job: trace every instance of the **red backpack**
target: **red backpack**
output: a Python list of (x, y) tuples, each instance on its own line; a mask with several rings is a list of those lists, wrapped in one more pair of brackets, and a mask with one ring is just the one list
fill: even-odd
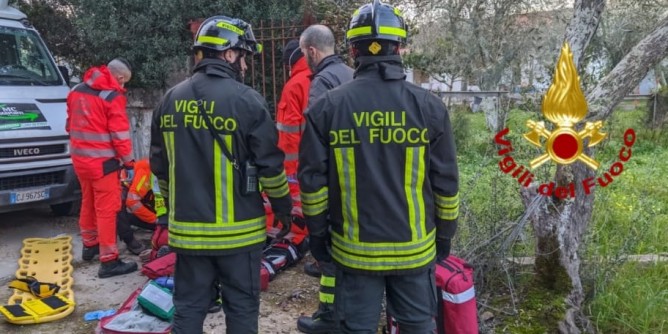
[(171, 324), (153, 316), (146, 314), (142, 311), (137, 299), (143, 288), (144, 287), (140, 287), (132, 293), (115, 314), (102, 318), (95, 329), (95, 334), (169, 334), (172, 328)]
[(159, 257), (143, 265), (141, 271), (146, 277), (153, 279), (164, 276), (171, 276), (174, 274), (176, 259), (176, 253), (170, 251), (167, 255)]
[[(478, 328), (477, 309), (473, 277), (473, 267), (460, 258), (450, 255), (448, 258), (436, 265), (436, 282), (438, 298), (437, 324), (438, 334), (476, 334), (479, 332)], [(400, 334), (400, 327), (394, 315), (388, 314), (387, 318), (388, 324), (387, 334)]]
[(268, 287), (269, 282), (274, 279), (277, 274), (299, 261), (305, 255), (293, 243), (288, 240), (284, 240), (272, 243), (266, 246), (263, 252), (263, 258), (261, 262), (261, 291), (265, 291)]
[(168, 239), (168, 225), (156, 224), (156, 228), (152, 235), (151, 242), (151, 251), (149, 261), (151, 261), (159, 257), (158, 255), (162, 256), (169, 252)]
[(176, 254), (168, 248), (168, 225), (156, 224), (156, 228), (151, 239), (151, 250), (148, 262), (143, 265), (141, 270), (143, 274), (152, 279), (163, 276), (172, 276), (174, 271), (176, 259)]

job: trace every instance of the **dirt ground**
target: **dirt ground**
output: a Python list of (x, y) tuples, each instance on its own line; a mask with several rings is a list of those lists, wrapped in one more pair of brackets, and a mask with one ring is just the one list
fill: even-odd
[[(105, 279), (97, 278), (98, 263), (87, 263), (80, 260), (81, 245), (77, 225), (77, 217), (58, 218), (50, 214), (48, 207), (41, 210), (33, 210), (4, 214), (0, 214), (0, 286), (7, 286), (7, 282), (14, 277), (22, 239), (29, 237), (53, 237), (64, 233), (73, 236), (74, 262), (74, 297), (77, 305), (74, 313), (61, 320), (45, 324), (18, 326), (0, 320), (0, 333), (19, 333), (23, 334), (58, 333), (91, 334), (97, 325), (97, 321), (86, 322), (83, 318), (84, 314), (91, 311), (118, 308), (136, 288), (141, 287), (147, 278), (138, 273)], [(272, 334), (299, 333), (296, 328), (296, 320), (300, 314), (311, 314), (317, 306), (318, 293), (318, 280), (304, 274), (302, 270), (306, 258), (288, 270), (280, 274), (271, 282), (268, 290), (261, 293), (261, 303), (259, 325), (259, 332)], [(208, 334), (216, 334), (225, 333), (224, 317), (223, 312), (208, 315), (205, 324), (204, 331)], [(0, 302), (6, 303), (13, 290), (9, 288), (0, 288)], [(139, 258), (124, 250), (122, 242), (120, 248), (122, 258), (139, 262)], [(146, 241), (150, 239), (150, 232), (137, 231), (135, 236)]]

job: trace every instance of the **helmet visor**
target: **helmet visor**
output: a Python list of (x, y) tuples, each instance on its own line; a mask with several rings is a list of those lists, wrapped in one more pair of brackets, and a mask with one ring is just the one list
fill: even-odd
[(262, 44), (259, 43), (256, 39), (252, 30), (252, 28), (250, 24), (244, 29), (244, 33), (241, 39), (243, 40), (247, 50), (253, 54), (258, 54), (262, 53), (262, 48), (263, 50)]

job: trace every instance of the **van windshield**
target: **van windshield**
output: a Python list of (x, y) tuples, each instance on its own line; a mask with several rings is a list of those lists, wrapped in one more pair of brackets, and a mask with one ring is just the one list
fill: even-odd
[(0, 26), (0, 86), (13, 85), (40, 86), (61, 85), (62, 81), (41, 39), (36, 32), (31, 30)]

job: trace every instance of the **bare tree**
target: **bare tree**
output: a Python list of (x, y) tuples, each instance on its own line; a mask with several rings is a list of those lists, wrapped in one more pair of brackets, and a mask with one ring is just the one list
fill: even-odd
[[(523, 15), (534, 15), (531, 19), (536, 20), (535, 13), (523, 13), (518, 0), (504, 7), (503, 0), (492, 1), (478, 0), (464, 1), (450, 0), (434, 4), (422, 3), (420, 8), (441, 17), (438, 21), (428, 16), (411, 46), (423, 57), (424, 69), (432, 73), (449, 73), (476, 78), (483, 88), (495, 88), (513, 62), (530, 54), (548, 69), (553, 66), (557, 48), (565, 39), (571, 46), (574, 60), (581, 74), (585, 76), (585, 66), (599, 56), (589, 44), (598, 37), (613, 66), (603, 78), (593, 81), (586, 93), (590, 113), (587, 120), (605, 120), (625, 95), (635, 87), (651, 68), (655, 68), (668, 53), (668, 28), (658, 8), (663, 8), (659, 2), (650, 0), (613, 1), (608, 9), (606, 0), (575, 0), (571, 18), (561, 38), (554, 39), (553, 24), (544, 31), (529, 25), (521, 26)], [(561, 200), (549, 197), (532, 216), (532, 224), (537, 239), (535, 268), (537, 276), (545, 287), (564, 292), (568, 309), (558, 329), (565, 334), (592, 330), (581, 310), (584, 296), (580, 275), (580, 243), (588, 229), (593, 207), (594, 195), (585, 196), (582, 181), (595, 176), (594, 172), (582, 164), (577, 163), (558, 167), (554, 179), (557, 187), (575, 183), (578, 200)], [(523, 192), (524, 204), (535, 202), (535, 187)], [(587, 150), (587, 154), (592, 156), (593, 152)]]
[[(522, 72), (527, 66), (534, 65), (544, 68), (559, 46), (560, 38), (565, 28), (562, 4), (549, 0), (451, 0), (427, 2), (420, 0), (414, 0), (412, 10), (416, 12), (420, 20), (415, 36), (411, 40), (410, 47), (411, 51), (405, 62), (411, 67), (422, 71), (451, 87), (454, 78), (460, 78), (472, 85), (477, 85), (483, 90), (495, 90), (519, 87), (522, 83)], [(507, 108), (485, 109), (488, 128), (496, 133), (504, 126)]]
[[(565, 317), (559, 324), (559, 330), (563, 333), (579, 333), (583, 330), (592, 331), (591, 327), (581, 311), (584, 295), (579, 271), (581, 262), (578, 254), (584, 234), (588, 229), (593, 207), (594, 195), (585, 195), (583, 180), (594, 177), (594, 172), (583, 164), (577, 163), (569, 165), (559, 165), (554, 179), (557, 186), (564, 186), (573, 182), (576, 186), (577, 200), (562, 200), (551, 198), (544, 202), (542, 208), (533, 214), (532, 221), (537, 240), (535, 268), (537, 275), (547, 287), (563, 291), (567, 294), (566, 300), (568, 307)], [(650, 32), (636, 44), (602, 80), (586, 94), (589, 111), (588, 120), (604, 120), (609, 117), (613, 109), (633, 87), (637, 85), (651, 68), (655, 67), (668, 53), (668, 11)], [(582, 59), (591, 38), (595, 33), (606, 4), (606, 0), (576, 0), (574, 13), (564, 38), (573, 46), (573, 59)], [(535, 188), (523, 191), (523, 198), (526, 204), (530, 203), (536, 195)], [(593, 152), (586, 149), (585, 153), (592, 157)]]

